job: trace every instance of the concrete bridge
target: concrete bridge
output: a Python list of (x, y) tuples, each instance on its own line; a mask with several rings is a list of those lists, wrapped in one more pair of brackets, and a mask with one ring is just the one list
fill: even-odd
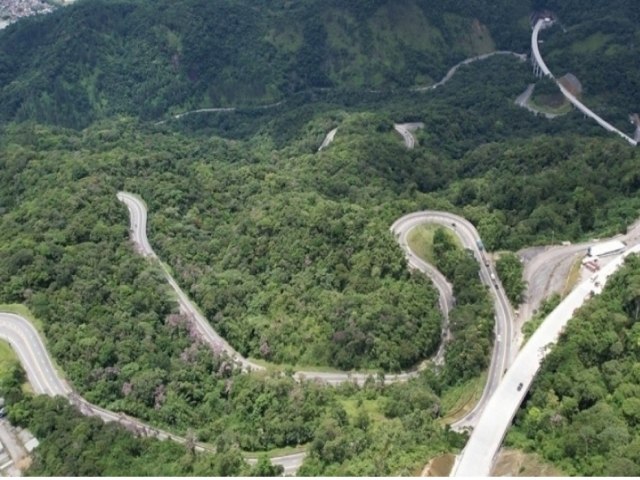
[(637, 140), (630, 137), (603, 119), (592, 111), (581, 102), (554, 77), (542, 58), (539, 50), (538, 37), (540, 30), (551, 26), (554, 22), (548, 17), (538, 19), (534, 27), (531, 39), (532, 61), (534, 68), (534, 72), (538, 77), (545, 76), (553, 79), (558, 86), (564, 96), (577, 108), (583, 113), (596, 121), (601, 126), (608, 131), (618, 134), (633, 146), (637, 146)]

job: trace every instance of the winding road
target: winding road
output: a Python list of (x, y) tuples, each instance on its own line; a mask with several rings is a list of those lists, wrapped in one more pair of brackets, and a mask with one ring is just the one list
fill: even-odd
[[(130, 214), (131, 238), (136, 249), (140, 254), (159, 262), (165, 277), (177, 295), (181, 312), (193, 321), (202, 337), (216, 351), (224, 350), (229, 356), (239, 363), (247, 370), (265, 370), (264, 366), (252, 362), (241, 355), (228, 344), (214, 329), (178, 285), (166, 266), (162, 264), (148, 242), (147, 233), (147, 209), (142, 200), (136, 195), (125, 192), (118, 192), (118, 199), (126, 205)], [(411, 265), (432, 278), (441, 294), (440, 304), (445, 318), (452, 303), (452, 292), (450, 286), (446, 288), (442, 287), (442, 282), (446, 282), (443, 276), (433, 267), (422, 261), (410, 251), (406, 242), (406, 233), (418, 223), (432, 222), (447, 226), (456, 221), (462, 226), (455, 232), (461, 236), (462, 243), (475, 245), (479, 237), (473, 226), (461, 217), (443, 212), (421, 212), (418, 222), (410, 215), (401, 218), (391, 226), (391, 231), (400, 237), (405, 239), (401, 246), (407, 254), (413, 258)], [(331, 385), (336, 385), (349, 381), (362, 385), (369, 378), (376, 375), (370, 372), (323, 372), (302, 370), (294, 373), (296, 379), (318, 380)], [(384, 382), (389, 383), (406, 381), (418, 375), (421, 370), (427, 366), (424, 362), (412, 371), (385, 375)], [(442, 345), (441, 349), (432, 360), (436, 362), (442, 361)]]
[(337, 132), (338, 128), (337, 127), (328, 132), (319, 148), (318, 147), (318, 152), (322, 150), (328, 146), (332, 143)]
[(514, 103), (520, 107), (525, 109), (537, 115), (543, 115), (545, 118), (550, 119), (556, 118), (559, 114), (550, 113), (541, 111), (533, 108), (529, 102), (530, 98), (533, 93), (535, 88), (535, 84), (529, 84), (523, 93), (518, 96), (515, 100)]
[(257, 370), (264, 370), (263, 366), (254, 363), (246, 359), (236, 351), (213, 329), (209, 323), (178, 285), (166, 266), (162, 264), (149, 244), (146, 232), (147, 216), (146, 207), (138, 197), (126, 192), (119, 192), (117, 196), (119, 200), (125, 204), (129, 210), (130, 216), (132, 241), (141, 255), (157, 260), (166, 279), (176, 293), (181, 313), (187, 316), (197, 328), (202, 339), (216, 352), (224, 351), (246, 371)]
[(394, 124), (394, 128), (402, 137), (404, 142), (407, 149), (412, 149), (416, 146), (417, 142), (413, 134), (413, 132), (420, 128), (424, 128), (424, 124), (421, 122), (415, 122), (411, 123), (404, 123), (400, 124), (396, 123)]
[[(398, 238), (400, 244), (407, 256), (410, 266), (425, 272), (430, 271), (429, 275), (432, 279), (441, 294), (441, 302), (447, 302), (448, 309), (453, 305), (451, 287), (443, 276), (438, 271), (436, 275), (430, 269), (436, 270), (422, 260), (408, 247), (407, 236), (411, 229), (419, 225), (427, 223), (437, 223), (449, 229), (459, 237), (464, 247), (472, 250), (479, 263), (481, 280), (488, 286), (494, 300), (496, 322), (495, 331), (496, 337), (487, 380), (481, 397), (473, 409), (462, 418), (451, 424), (452, 428), (459, 430), (474, 426), (479, 415), (483, 410), (489, 398), (497, 387), (504, 371), (508, 366), (514, 336), (512, 331), (513, 317), (510, 305), (499, 280), (493, 271), (491, 264), (487, 265), (482, 261), (484, 255), (478, 245), (480, 237), (475, 227), (468, 221), (462, 217), (447, 212), (435, 211), (424, 211), (407, 215), (396, 221), (392, 226), (392, 231), (400, 234)], [(493, 272), (495, 281), (491, 277)]]
[[(435, 211), (424, 211), (406, 215), (397, 220), (390, 228), (404, 252), (410, 268), (419, 270), (431, 278), (440, 295), (440, 306), (445, 317), (442, 334), (443, 341), (439, 350), (432, 360), (435, 364), (442, 364), (448, 328), (446, 319), (454, 301), (451, 285), (439, 271), (417, 256), (409, 247), (408, 236), (414, 227), (427, 223), (438, 224), (454, 232), (479, 261), (481, 278), (493, 294), (496, 314), (496, 339), (486, 384), (481, 398), (473, 410), (452, 425), (455, 430), (475, 427), (471, 438), (479, 438), (468, 444), (456, 465), (456, 475), (480, 474), (476, 465), (478, 458), (487, 456), (487, 448), (499, 448), (504, 434), (526, 391), (522, 388), (522, 395), (512, 395), (513, 381), (525, 383), (528, 388), (541, 359), (540, 342), (550, 343), (550, 336), (557, 335), (572, 313), (576, 305), (581, 304), (593, 288), (585, 283), (576, 288), (547, 319), (543, 325), (553, 325), (555, 330), (541, 327), (540, 339), (534, 341), (535, 336), (528, 342), (503, 380), (503, 373), (509, 365), (512, 354), (517, 351), (511, 309), (498, 278), (492, 279), (492, 266), (483, 262), (484, 254), (479, 247), (480, 237), (474, 226), (464, 218), (447, 212)], [(138, 434), (185, 443), (187, 439), (148, 425), (122, 413), (116, 413), (91, 404), (74, 392), (56, 370), (38, 333), (27, 319), (11, 313), (0, 313), (0, 337), (8, 341), (16, 351), (36, 393), (66, 397), (86, 415), (98, 416), (107, 422), (117, 421)], [(139, 253), (159, 263), (167, 280), (176, 293), (181, 311), (194, 320), (202, 337), (216, 349), (225, 351), (248, 371), (265, 369), (244, 358), (216, 333), (198, 310), (179, 287), (167, 269), (159, 260), (150, 245), (146, 233), (147, 211), (142, 199), (130, 193), (120, 192), (117, 197), (129, 209), (132, 242)], [(558, 247), (534, 256), (529, 266), (529, 275), (545, 274), (544, 269), (586, 249), (585, 243), (565, 247)], [(372, 374), (348, 372), (300, 372), (294, 373), (297, 379), (316, 379), (332, 385), (353, 380), (361, 385)], [(272, 458), (272, 463), (284, 466), (286, 474), (294, 474), (303, 462), (306, 452), (296, 453)], [(424, 364), (415, 370), (385, 377), (386, 382), (406, 381), (419, 373)], [(640, 223), (636, 223), (622, 239), (640, 241)], [(622, 262), (617, 260), (600, 273), (603, 279)], [(213, 447), (205, 444), (196, 444), (196, 450), (213, 451)], [(492, 455), (484, 464), (490, 469), (493, 461)], [(246, 457), (251, 464), (256, 458)]]
[[(1, 313), (0, 318), (0, 337), (10, 342), (23, 364), (36, 393), (68, 398), (83, 414), (101, 417), (105, 422), (116, 421), (139, 434), (186, 443), (185, 438), (156, 428), (123, 414), (110, 411), (89, 403), (72, 390), (63, 378), (58, 374), (38, 333), (28, 320), (15, 314)], [(175, 291), (181, 311), (193, 320), (202, 338), (218, 351), (223, 350), (247, 371), (261, 370), (265, 368), (244, 358), (216, 333), (204, 317), (177, 284), (168, 270), (160, 261), (150, 245), (146, 234), (147, 210), (140, 198), (130, 193), (120, 192), (117, 198), (127, 206), (130, 216), (132, 242), (139, 253), (159, 263), (167, 280)], [(479, 238), (474, 226), (461, 217), (446, 212), (426, 211), (407, 215), (396, 221), (391, 227), (406, 255), (410, 268), (422, 271), (432, 279), (440, 294), (440, 305), (446, 320), (453, 303), (452, 288), (442, 274), (412, 252), (408, 245), (407, 236), (412, 229), (423, 223), (436, 223), (454, 231), (466, 247), (474, 250), (477, 259), (482, 258), (477, 245)], [(343, 372), (309, 372), (302, 371), (294, 373), (295, 378), (316, 379), (332, 385), (352, 381), (362, 384), (370, 377), (371, 373)], [(496, 292), (496, 307), (500, 321), (497, 326), (498, 332), (507, 332), (509, 327), (509, 308), (500, 292), (491, 282), (489, 269), (480, 261), (483, 279)], [(307, 453), (299, 452), (294, 454), (271, 458), (274, 463), (283, 465), (286, 473), (295, 473)], [(506, 347), (496, 348), (492, 361), (493, 379), (500, 376), (509, 349), (506, 342), (497, 344)], [(482, 408), (484, 400), (493, 388), (494, 382), (489, 381), (483, 399), (472, 412), (455, 426), (465, 426), (473, 423), (473, 418)], [(396, 382), (405, 381), (417, 375), (427, 364), (423, 363), (417, 370), (385, 376), (385, 382)], [(438, 365), (443, 362), (445, 341), (432, 361)], [(196, 449), (212, 451), (213, 447), (198, 443)], [(443, 327), (443, 341), (446, 337), (447, 324), (445, 320)], [(256, 459), (248, 458), (251, 463)]]
[(436, 83), (428, 86), (419, 87), (415, 87), (410, 90), (415, 91), (422, 92), (435, 89), (443, 85), (450, 80), (461, 66), (486, 59), (496, 55), (513, 55), (521, 61), (526, 61), (526, 54), (520, 54), (516, 52), (508, 51), (495, 51), (468, 58), (451, 67), (444, 77)]
[(531, 46), (533, 58), (541, 70), (544, 75), (553, 79), (565, 97), (577, 108), (586, 115), (593, 119), (606, 130), (617, 134), (623, 138), (633, 146), (637, 146), (637, 141), (625, 134), (593, 112), (581, 102), (555, 78), (543, 60), (539, 50), (538, 36), (541, 29), (549, 27), (554, 22), (541, 18), (536, 23), (534, 27), (531, 39)]
[[(471, 411), (451, 426), (457, 430), (474, 427), (469, 441), (454, 467), (454, 476), (488, 476), (505, 434), (548, 350), (548, 346), (556, 341), (574, 311), (591, 295), (600, 293), (608, 277), (621, 266), (626, 255), (640, 251), (640, 245), (633, 247), (609, 263), (593, 277), (579, 284), (545, 320), (523, 349), (518, 354), (512, 309), (491, 263), (484, 264), (484, 253), (479, 247), (480, 237), (474, 226), (464, 218), (447, 212), (425, 211), (405, 215), (390, 226), (405, 254), (409, 267), (421, 271), (431, 279), (439, 293), (440, 307), (444, 316), (441, 346), (431, 362), (442, 365), (448, 333), (448, 314), (454, 304), (452, 286), (439, 271), (416, 255), (409, 247), (407, 238), (413, 228), (426, 223), (440, 224), (455, 233), (466, 248), (471, 250), (479, 263), (481, 278), (493, 297), (495, 312), (495, 341), (487, 380), (481, 398)], [(16, 352), (36, 393), (66, 398), (84, 414), (102, 418), (106, 422), (119, 422), (139, 434), (186, 443), (186, 439), (146, 424), (124, 414), (110, 411), (89, 403), (77, 394), (57, 371), (38, 332), (28, 320), (16, 314), (0, 312), (0, 338), (7, 340)], [(266, 368), (244, 357), (213, 329), (205, 317), (179, 286), (168, 269), (155, 254), (147, 238), (147, 209), (140, 198), (128, 192), (119, 192), (117, 198), (127, 206), (130, 215), (132, 243), (140, 254), (158, 263), (176, 295), (181, 312), (192, 321), (201, 337), (215, 352), (224, 352), (246, 371), (260, 371)], [(525, 271), (525, 277), (531, 282), (536, 278), (548, 278), (553, 274), (548, 271), (586, 248), (586, 243), (545, 252), (533, 258)], [(373, 374), (356, 372), (317, 372), (299, 371), (294, 374), (295, 379), (317, 380), (333, 385), (349, 381), (362, 384)], [(609, 131), (616, 133), (636, 147), (637, 141), (617, 129), (587, 108), (556, 80), (564, 96), (577, 108)], [(550, 24), (542, 18), (534, 26), (531, 42), (533, 56), (544, 74), (555, 79), (541, 57), (538, 46), (538, 32)], [(273, 463), (284, 466), (286, 475), (294, 473), (304, 461), (305, 451), (271, 458)], [(511, 52), (499, 51), (467, 59), (452, 67), (442, 80), (434, 85), (412, 89), (418, 91), (435, 89), (448, 81), (460, 66), (498, 54), (522, 55)], [(394, 129), (401, 134), (407, 148), (414, 148), (416, 143), (412, 132), (422, 127), (422, 123), (394, 124)], [(414, 370), (385, 376), (385, 382), (402, 382), (414, 377), (426, 366), (426, 361)], [(233, 112), (236, 108), (214, 108), (196, 110), (175, 115), (176, 119), (195, 113), (214, 112)], [(527, 320), (537, 300), (545, 294), (537, 291), (521, 316)], [(329, 145), (336, 134), (337, 128), (328, 133), (318, 151)], [(210, 445), (196, 444), (196, 450), (215, 451)], [(531, 86), (519, 98), (524, 105), (532, 90)], [(280, 102), (256, 108), (276, 107)], [(252, 464), (257, 459), (246, 457)], [(636, 136), (640, 136), (640, 124)]]
[[(451, 287), (441, 273), (418, 257), (410, 249), (407, 242), (407, 236), (410, 230), (420, 224), (433, 223), (442, 225), (452, 230), (460, 239), (465, 247), (471, 249), (479, 263), (482, 280), (490, 289), (494, 297), (496, 316), (496, 333), (497, 339), (493, 353), (487, 382), (480, 400), (474, 408), (462, 419), (453, 424), (454, 428), (463, 428), (473, 426), (478, 415), (497, 386), (508, 364), (513, 336), (512, 330), (513, 318), (510, 305), (498, 279), (489, 267), (481, 261), (483, 254), (479, 249), (480, 237), (474, 226), (464, 218), (447, 212), (425, 211), (407, 215), (396, 221), (391, 227), (407, 257), (410, 266), (420, 270), (432, 279), (440, 293), (442, 311), (446, 318), (453, 303)], [(179, 287), (166, 267), (160, 264), (167, 279), (178, 296), (181, 311), (194, 320), (203, 338), (217, 349), (221, 348), (248, 370), (265, 368), (249, 361), (238, 353), (215, 332), (207, 320)], [(157, 259), (147, 239), (146, 230), (147, 213), (146, 207), (140, 198), (130, 193), (120, 192), (117, 198), (127, 205), (130, 213), (131, 233), (132, 239), (141, 254)], [(319, 380), (332, 385), (350, 381), (362, 384), (370, 377), (371, 373), (345, 372), (319, 372), (299, 371), (294, 374), (294, 378)], [(385, 382), (401, 382), (416, 376), (424, 364), (415, 370), (385, 376)], [(444, 353), (442, 344), (433, 362), (442, 362)], [(495, 280), (491, 278), (493, 273)]]
[[(152, 436), (162, 440), (170, 439), (182, 444), (187, 443), (187, 439), (149, 425), (125, 414), (111, 411), (92, 404), (73, 391), (64, 379), (58, 374), (39, 334), (29, 320), (19, 315), (1, 312), (0, 317), (0, 338), (8, 342), (14, 350), (27, 374), (27, 378), (35, 393), (54, 397), (59, 396), (66, 398), (79, 409), (83, 415), (100, 417), (105, 422), (116, 422), (121, 424), (138, 435)], [(283, 466), (285, 474), (293, 474), (302, 463), (305, 453), (301, 452), (289, 455), (270, 458), (273, 464)], [(214, 447), (198, 442), (195, 447), (197, 451), (204, 451), (215, 452)], [(251, 464), (257, 463), (257, 457), (248, 455), (244, 458)]]
[(35, 392), (40, 394), (68, 396), (71, 392), (71, 388), (66, 383), (58, 374), (38, 333), (31, 323), (19, 315), (8, 313), (0, 313), (0, 338), (4, 339), (12, 346), (25, 370), (29, 381)]

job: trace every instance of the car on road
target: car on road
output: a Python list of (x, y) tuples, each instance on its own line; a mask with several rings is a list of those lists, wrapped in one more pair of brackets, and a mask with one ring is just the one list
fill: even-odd
[(523, 387), (523, 383), (521, 382), (518, 384), (517, 391), (521, 391)]

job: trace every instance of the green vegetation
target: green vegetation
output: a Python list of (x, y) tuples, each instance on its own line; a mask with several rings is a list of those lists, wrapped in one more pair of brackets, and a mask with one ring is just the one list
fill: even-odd
[[(128, 213), (114, 196), (120, 188), (140, 193), (150, 207), (150, 242), (215, 326), (241, 351), (275, 362), (288, 357), (293, 362), (340, 367), (344, 361), (374, 370), (410, 367), (434, 352), (440, 341), (440, 320), (434, 288), (422, 275), (410, 275), (388, 227), (400, 214), (426, 208), (448, 209), (468, 198), (462, 213), (473, 220), (489, 243), (544, 242), (549, 223), (531, 224), (529, 197), (514, 193), (507, 202), (495, 169), (504, 168), (514, 184), (527, 176), (527, 188), (539, 188), (541, 212), (581, 206), (588, 193), (570, 195), (544, 185), (580, 165), (598, 171), (601, 159), (616, 158), (607, 168), (609, 175), (564, 176), (563, 182), (583, 185), (608, 200), (584, 210), (600, 220), (591, 225), (605, 231), (636, 215), (633, 167), (638, 158), (613, 139), (539, 137), (479, 146), (458, 159), (443, 149), (438, 156), (423, 148), (407, 152), (388, 131), (390, 121), (379, 113), (352, 113), (342, 122), (339, 136), (329, 149), (318, 154), (308, 153), (309, 137), (315, 137), (313, 122), (299, 131), (300, 138), (280, 149), (269, 142), (270, 123), (262, 135), (243, 142), (191, 136), (166, 129), (152, 129), (129, 119), (103, 121), (80, 133), (36, 124), (7, 125), (1, 135), (0, 202), (3, 209), (0, 249), (0, 302), (24, 302), (42, 323), (51, 353), (78, 391), (93, 402), (183, 434), (193, 427), (197, 440), (213, 442), (224, 436), (244, 450), (258, 451), (315, 442), (323, 419), (338, 407), (331, 391), (310, 383), (298, 384), (289, 378), (241, 375), (230, 363), (194, 341), (187, 320), (176, 314), (176, 307), (158, 267), (137, 255), (128, 243)], [(433, 241), (440, 268), (454, 283), (457, 306), (450, 315), (454, 341), (447, 348), (446, 368), (430, 390), (438, 398), (452, 385), (477, 377), (488, 361), (493, 328), (492, 306), (478, 278), (478, 263), (443, 236)], [(555, 234), (582, 236), (580, 217), (570, 227), (558, 219)], [(464, 172), (462, 180), (447, 182), (437, 172)], [(417, 466), (417, 458), (403, 457), (410, 469)], [(450, 146), (454, 151), (471, 140), (464, 138)], [(368, 454), (366, 449), (350, 453), (352, 460)], [(325, 458), (320, 465), (328, 471), (336, 466)], [(407, 188), (413, 177), (422, 183)]]
[(555, 293), (543, 301), (538, 309), (531, 319), (524, 323), (522, 327), (522, 331), (525, 342), (528, 340), (542, 323), (547, 316), (558, 306), (562, 299), (561, 295)]
[[(278, 1), (262, 2), (259, 7), (251, 0), (86, 0), (43, 17), (30, 17), (0, 32), (0, 119), (30, 119), (79, 128), (101, 118), (124, 113), (153, 121), (168, 114), (205, 107), (252, 106), (280, 101), (292, 94), (330, 87), (343, 90), (408, 87), (442, 78), (448, 67), (465, 58), (492, 49), (495, 43), (510, 48), (523, 33), (516, 22), (501, 21), (487, 8), (487, 0), (461, 7), (456, 0), (436, 4), (425, 0), (378, 0), (365, 3), (307, 0), (298, 2)], [(526, 6), (503, 0), (499, 12), (504, 15), (523, 17), (528, 14)], [(523, 34), (516, 45), (524, 50)]]
[(640, 16), (632, 4), (623, 0), (608, 1), (602, 0), (591, 0), (587, 2), (550, 0), (545, 2), (559, 17), (563, 27), (556, 27), (543, 33), (544, 44), (541, 48), (546, 62), (553, 73), (558, 77), (570, 72), (576, 75), (583, 85), (584, 91), (582, 99), (588, 106), (624, 132), (631, 133), (628, 120), (628, 115), (638, 110), (636, 99), (640, 77), (640, 72), (632, 66), (640, 54), (640, 28)]
[[(490, 353), (494, 321), (491, 301), (478, 276), (478, 264), (442, 230), (433, 231), (433, 260), (453, 283), (456, 306), (450, 315), (452, 336), (444, 368), (399, 386), (382, 386), (373, 378), (363, 388), (347, 385), (334, 389), (276, 373), (244, 375), (229, 359), (199, 342), (188, 319), (181, 316), (158, 265), (136, 255), (128, 239), (128, 214), (115, 195), (121, 189), (140, 194), (149, 206), (149, 239), (155, 250), (212, 324), (241, 353), (271, 365), (297, 365), (388, 372), (410, 368), (432, 355), (439, 346), (442, 320), (434, 287), (423, 275), (410, 273), (388, 226), (402, 214), (427, 208), (454, 211), (473, 221), (490, 251), (547, 243), (555, 237), (571, 240), (617, 233), (637, 217), (640, 206), (639, 152), (573, 113), (546, 123), (511, 102), (531, 81), (530, 65), (501, 56), (462, 67), (446, 86), (421, 94), (409, 89), (438, 79), (461, 58), (493, 48), (527, 49), (529, 4), (509, 0), (365, 2), (274, 1), (260, 7), (249, 1), (92, 0), (12, 25), (0, 34), (0, 303), (25, 304), (41, 324), (49, 350), (76, 389), (92, 402), (217, 446), (220, 455), (195, 460), (185, 448), (127, 437), (117, 428), (79, 417), (63, 405), (42, 398), (20, 400), (24, 373), (14, 367), (2, 381), (16, 417), (42, 436), (43, 446), (32, 473), (118, 475), (126, 465), (136, 472), (146, 468), (158, 475), (249, 474), (238, 454), (309, 445), (310, 455), (302, 472), (311, 475), (413, 475), (429, 457), (459, 449), (465, 438), (442, 427), (443, 419), (480, 380)], [(405, 149), (392, 129), (393, 121), (424, 121), (415, 151)], [(238, 111), (195, 115), (157, 125), (153, 122), (191, 108), (238, 105)], [(322, 136), (339, 125), (333, 145), (316, 154)], [(75, 431), (89, 445), (68, 445)], [(609, 39), (599, 48), (616, 49)], [(265, 110), (256, 106), (281, 101)]]
[(501, 253), (496, 263), (496, 269), (499, 277), (503, 285), (508, 298), (512, 304), (517, 307), (523, 300), (523, 296), (526, 289), (526, 285), (523, 279), (523, 273), (524, 269), (522, 263), (516, 254), (509, 252)]
[(19, 387), (23, 390), (25, 390), (28, 384), (24, 383), (20, 384), (20, 380), (25, 380), (25, 376), (20, 365), (20, 360), (9, 344), (4, 341), (0, 341), (0, 391), (9, 390), (13, 387)]
[(217, 476), (245, 476), (249, 475), (276, 476), (281, 470), (270, 465), (265, 469), (263, 463), (252, 468), (243, 459), (237, 447), (228, 446), (217, 453), (196, 453), (192, 445), (180, 445), (174, 442), (147, 438), (137, 438), (123, 427), (115, 423), (104, 424), (101, 419), (83, 416), (63, 399), (40, 396), (33, 398), (27, 398), (11, 406), (9, 415), (11, 423), (27, 427), (38, 439), (41, 445), (33, 452), (34, 460), (28, 471), (29, 475), (38, 476)]
[(493, 307), (485, 286), (479, 278), (479, 264), (473, 255), (457, 246), (443, 228), (437, 228), (433, 236), (433, 250), (436, 266), (452, 284), (456, 307), (449, 313), (449, 329), (453, 338), (447, 345), (445, 356), (445, 368), (443, 374), (446, 384), (453, 385), (461, 383), (480, 374), (489, 363), (489, 355), (493, 340)]
[(486, 375), (484, 374), (447, 389), (443, 393), (441, 399), (441, 403), (443, 415), (442, 423), (451, 423), (462, 417), (470, 411), (471, 411), (481, 396), (483, 391), (486, 380)]
[(438, 230), (441, 229), (445, 235), (449, 236), (450, 241), (457, 247), (461, 248), (460, 240), (453, 233), (434, 224), (423, 224), (417, 226), (410, 231), (407, 240), (410, 248), (421, 258), (430, 263), (435, 264), (436, 260), (434, 259), (433, 244), (434, 233)]
[(640, 417), (638, 358), (640, 307), (640, 257), (635, 255), (628, 258), (624, 267), (609, 279), (603, 293), (583, 306), (568, 324), (557, 345), (546, 358), (527, 399), (516, 418), (515, 427), (506, 438), (510, 444), (538, 453), (555, 464), (568, 475), (589, 476), (640, 476), (640, 432), (638, 428)]
[(10, 370), (12, 366), (20, 362), (9, 344), (3, 341), (0, 341), (0, 375), (3, 375)]
[[(355, 399), (355, 411), (350, 407), (350, 413), (337, 413), (324, 419), (310, 448), (309, 457), (298, 474), (302, 476), (328, 475), (333, 476), (402, 475), (407, 476), (419, 473), (426, 459), (451, 450), (461, 448), (464, 444), (464, 437), (439, 426), (437, 419), (440, 409), (438, 398), (431, 388), (434, 379), (427, 375), (408, 383), (384, 387), (382, 396), (377, 392), (381, 389), (373, 383), (356, 393), (350, 392), (351, 403)], [(429, 443), (419, 440), (429, 437)], [(384, 419), (380, 419), (380, 410), (384, 415)], [(346, 389), (342, 388), (344, 396)]]
[(564, 287), (562, 293), (562, 297), (563, 297), (569, 294), (580, 280), (582, 271), (582, 263), (583, 257), (580, 255), (576, 255), (567, 275)]

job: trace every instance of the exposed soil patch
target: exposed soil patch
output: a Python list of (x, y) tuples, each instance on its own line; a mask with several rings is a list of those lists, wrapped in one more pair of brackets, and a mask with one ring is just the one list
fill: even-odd
[(560, 476), (564, 476), (562, 472), (553, 465), (547, 463), (536, 454), (530, 453), (526, 453), (520, 450), (502, 448), (499, 452), (495, 465), (492, 472), (492, 476), (535, 477)]
[(434, 458), (430, 460), (423, 470), (420, 476), (433, 477), (448, 477), (454, 464), (455, 460), (455, 455), (453, 454), (447, 453)]

